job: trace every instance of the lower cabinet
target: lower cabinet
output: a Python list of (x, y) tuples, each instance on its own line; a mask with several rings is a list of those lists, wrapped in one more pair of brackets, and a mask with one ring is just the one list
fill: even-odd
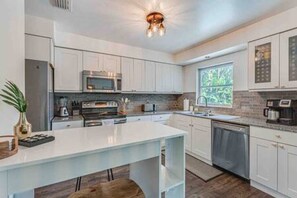
[(176, 114), (174, 116), (174, 123), (173, 127), (189, 132), (186, 136), (186, 142), (185, 144), (187, 153), (194, 156), (203, 161), (207, 163), (211, 164), (211, 120), (209, 119), (200, 118), (182, 115)]
[(251, 137), (250, 140), (250, 175), (251, 179), (268, 187), (274, 190), (277, 190), (277, 143), (261, 139)]
[[(297, 142), (292, 146), (285, 143), (293, 140), (293, 143), (297, 138), (297, 134), (284, 132), (273, 130), (251, 127), (251, 136), (256, 136), (258, 132), (260, 137), (250, 137), (250, 174), (251, 180), (272, 190), (271, 194), (278, 197), (281, 195), (297, 198)], [(279, 193), (280, 195), (275, 194), (275, 193)]]
[(290, 197), (297, 197), (297, 147), (288, 145), (285, 145), (279, 144), (278, 155), (278, 188), (279, 192), (286, 195)]

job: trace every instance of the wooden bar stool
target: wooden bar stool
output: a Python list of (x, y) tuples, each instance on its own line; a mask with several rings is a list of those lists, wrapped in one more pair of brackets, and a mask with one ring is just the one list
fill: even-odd
[(145, 198), (144, 194), (140, 187), (132, 180), (128, 179), (117, 179), (112, 181), (104, 183), (100, 183), (88, 188), (72, 193), (68, 198)]

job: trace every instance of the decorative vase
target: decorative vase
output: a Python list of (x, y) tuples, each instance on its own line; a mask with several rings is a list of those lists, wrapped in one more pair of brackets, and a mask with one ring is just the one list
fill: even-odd
[(126, 113), (127, 115), (127, 109), (126, 104), (121, 104), (120, 107), (120, 113), (125, 115)]
[(18, 123), (14, 126), (14, 132), (16, 136), (20, 139), (23, 139), (30, 136), (32, 131), (32, 127), (31, 124), (27, 121), (26, 114), (25, 112), (21, 112), (20, 114)]

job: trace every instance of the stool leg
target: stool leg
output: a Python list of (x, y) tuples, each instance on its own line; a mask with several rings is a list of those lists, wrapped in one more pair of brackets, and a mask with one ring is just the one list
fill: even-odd
[(80, 190), (81, 181), (81, 177), (78, 177), (76, 183), (75, 192), (76, 192)]
[(110, 168), (111, 178), (113, 181), (114, 179), (113, 170), (111, 169)]
[(108, 181), (111, 181), (110, 177), (110, 173), (108, 168), (107, 171)]

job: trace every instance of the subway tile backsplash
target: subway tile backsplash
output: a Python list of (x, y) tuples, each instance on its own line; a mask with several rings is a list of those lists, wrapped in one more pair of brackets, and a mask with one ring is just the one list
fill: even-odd
[(157, 105), (157, 110), (159, 111), (170, 110), (176, 110), (178, 107), (177, 103), (178, 95), (155, 94), (110, 94), (88, 93), (56, 93), (55, 96), (55, 112), (57, 112), (57, 106), (58, 102), (57, 102), (60, 97), (63, 96), (68, 98), (68, 108), (70, 112), (71, 110), (71, 101), (76, 101), (80, 102), (82, 101), (103, 100), (114, 100), (118, 101), (122, 98), (127, 98), (131, 101), (127, 109), (128, 112), (137, 112), (141, 111), (141, 105), (147, 102), (154, 103)]
[[(235, 115), (253, 118), (257, 118), (264, 119), (263, 112), (263, 108), (265, 108), (267, 99), (297, 99), (297, 91), (275, 92), (258, 92), (238, 91), (233, 91), (233, 104), (232, 108), (208, 107), (213, 113), (224, 114)], [(183, 102), (184, 98), (188, 98), (193, 105), (197, 97), (195, 93), (186, 93), (179, 97), (178, 98), (178, 108), (183, 109)], [(206, 109), (203, 107), (198, 107), (202, 112)]]
[[(137, 112), (141, 111), (141, 105), (147, 102), (153, 103), (157, 104), (157, 110), (159, 111), (183, 109), (183, 100), (186, 98), (190, 99), (190, 104), (194, 104), (196, 99), (196, 95), (194, 91), (190, 93), (185, 93), (182, 95), (151, 94), (116, 94), (76, 93), (55, 93), (55, 105), (60, 96), (64, 96), (68, 98), (68, 108), (71, 112), (71, 101), (75, 100), (81, 102), (81, 101), (102, 100), (114, 100), (118, 101), (122, 98), (128, 98), (132, 102), (128, 105), (127, 112)], [(265, 108), (267, 99), (297, 99), (297, 91), (275, 92), (259, 92), (237, 91), (233, 91), (233, 104), (232, 108), (211, 107), (207, 108), (211, 110), (213, 113), (235, 115), (253, 118), (258, 118), (263, 119), (263, 108)], [(206, 109), (203, 107), (199, 107), (200, 111), (204, 111)]]

